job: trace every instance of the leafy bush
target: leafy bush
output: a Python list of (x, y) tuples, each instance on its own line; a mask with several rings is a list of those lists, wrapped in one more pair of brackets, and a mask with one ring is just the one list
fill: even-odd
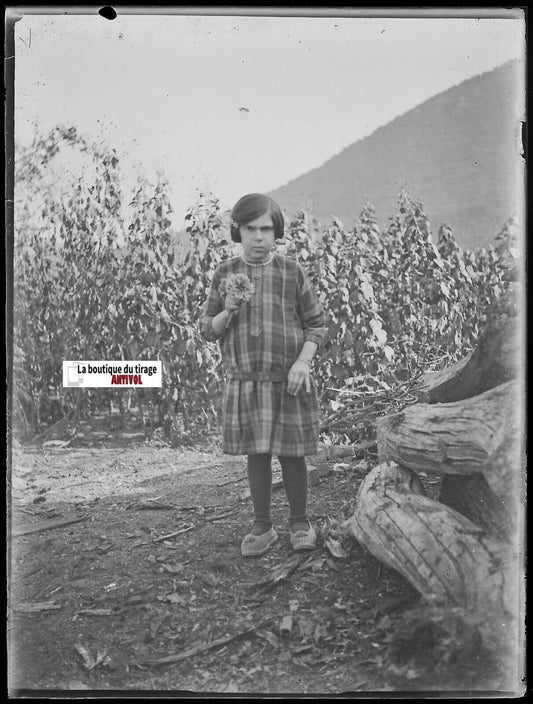
[[(161, 175), (154, 186), (141, 176), (129, 199), (123, 193), (120, 159), (114, 150), (88, 142), (72, 128), (58, 127), (44, 137), (37, 134), (31, 147), (16, 153), (14, 345), (14, 419), (31, 435), (65, 413), (77, 417), (117, 404), (122, 410), (125, 396), (135, 396), (141, 412), (148, 407), (152, 425), (159, 423), (182, 439), (196, 432), (214, 428), (220, 420), (221, 371), (218, 345), (205, 343), (198, 332), (198, 317), (216, 266), (233, 253), (225, 217), (215, 196), (203, 193), (185, 215), (189, 249), (183, 259), (175, 260), (168, 185)], [(434, 243), (423, 207), (401, 192), (396, 213), (385, 232), (379, 231), (372, 206), (368, 204), (350, 230), (335, 218), (322, 233), (308, 213), (298, 212), (289, 223), (280, 250), (299, 260), (306, 269), (328, 314), (328, 330), (315, 367), (324, 414), (335, 408), (338, 390), (390, 388), (425, 369), (442, 366), (463, 356), (475, 343), (490, 305), (507, 286), (509, 253), (516, 239), (516, 226), (510, 220), (499, 235), (499, 246), (473, 251), (460, 249), (448, 227), (442, 225)], [(62, 389), (62, 361), (66, 359), (162, 359), (164, 382), (161, 390)], [(66, 151), (79, 157), (80, 167), (72, 174), (51, 167)]]

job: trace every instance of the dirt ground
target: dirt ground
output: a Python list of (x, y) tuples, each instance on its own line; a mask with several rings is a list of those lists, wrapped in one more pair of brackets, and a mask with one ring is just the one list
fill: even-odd
[[(332, 695), (369, 692), (399, 692), (404, 686), (387, 675), (386, 659), (399, 619), (420, 597), (400, 575), (380, 564), (355, 542), (336, 542), (338, 521), (350, 514), (360, 481), (377, 460), (370, 452), (358, 457), (314, 458), (308, 512), (320, 535), (317, 550), (295, 557), (289, 542), (286, 498), (282, 487), (273, 490), (273, 518), (281, 539), (264, 557), (242, 558), (239, 543), (250, 526), (251, 506), (246, 490), (245, 458), (222, 455), (216, 438), (205, 438), (193, 448), (171, 448), (162, 440), (145, 440), (138, 427), (113, 431), (106, 419), (94, 420), (71, 442), (52, 436), (38, 446), (13, 443), (10, 536), (9, 689), (11, 696), (30, 696), (39, 690), (45, 697), (78, 690), (83, 697), (115, 691), (172, 692), (180, 697), (189, 694), (311, 694)], [(452, 672), (446, 689), (494, 689), (498, 682), (456, 682)], [(424, 681), (419, 689), (442, 689), (442, 681)], [(279, 479), (279, 465), (274, 464), (274, 480)]]

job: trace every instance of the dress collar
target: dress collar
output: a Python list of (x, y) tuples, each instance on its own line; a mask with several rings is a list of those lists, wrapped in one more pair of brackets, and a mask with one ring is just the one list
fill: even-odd
[(270, 256), (266, 261), (262, 262), (255, 263), (249, 262), (241, 255), (241, 258), (245, 264), (246, 264), (253, 267), (257, 267), (261, 266), (264, 267), (270, 263), (271, 263), (274, 257), (274, 253), (272, 251), (270, 255)]

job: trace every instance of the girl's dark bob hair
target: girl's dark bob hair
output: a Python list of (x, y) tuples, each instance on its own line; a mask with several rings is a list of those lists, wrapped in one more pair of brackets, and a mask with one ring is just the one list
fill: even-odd
[(267, 213), (271, 216), (273, 222), (275, 239), (281, 239), (284, 235), (284, 219), (279, 205), (270, 197), (259, 193), (252, 193), (244, 196), (238, 200), (231, 212), (231, 221), (230, 230), (232, 242), (241, 242), (241, 238), (239, 228)]

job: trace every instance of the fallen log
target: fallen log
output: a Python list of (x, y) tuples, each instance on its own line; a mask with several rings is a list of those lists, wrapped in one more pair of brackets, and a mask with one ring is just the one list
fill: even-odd
[(372, 555), (401, 574), (426, 598), (438, 597), (453, 605), (477, 609), (492, 609), (499, 613), (516, 613), (516, 599), (518, 584), (517, 559), (508, 543), (491, 538), (482, 529), (458, 512), (423, 495), (411, 470), (389, 461), (376, 466), (365, 478), (359, 489), (354, 514), (342, 524), (343, 529), (369, 550)]
[(377, 424), (378, 461), (392, 460), (417, 472), (422, 471), (439, 475), (448, 474), (467, 475), (475, 473), (482, 474), (490, 488), (496, 494), (510, 497), (516, 494), (516, 482), (518, 467), (512, 452), (507, 463), (504, 458), (513, 446), (520, 448), (519, 415), (522, 400), (517, 381), (508, 382), (475, 397), (447, 404), (415, 404), (405, 408), (401, 412), (378, 419)]

